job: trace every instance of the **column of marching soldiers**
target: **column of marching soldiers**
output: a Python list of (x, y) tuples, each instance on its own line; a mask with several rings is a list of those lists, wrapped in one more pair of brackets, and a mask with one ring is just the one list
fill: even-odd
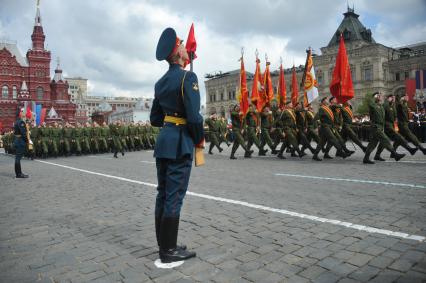
[[(224, 142), (230, 147), (227, 135), (232, 134), (233, 144), (230, 159), (237, 159), (235, 154), (240, 145), (244, 149), (244, 158), (250, 158), (254, 152), (251, 148), (254, 144), (259, 150), (258, 155), (263, 156), (267, 154), (266, 144), (270, 149), (272, 154), (282, 159), (286, 159), (284, 153), (289, 153), (294, 157), (302, 157), (306, 155), (305, 151), (309, 150), (313, 156), (313, 160), (322, 161), (319, 155), (322, 150), (324, 159), (333, 159), (329, 152), (334, 146), (337, 157), (346, 158), (352, 155), (356, 151), (348, 149), (346, 145), (349, 139), (365, 153), (363, 163), (370, 164), (375, 163), (370, 160), (370, 155), (377, 146), (374, 161), (385, 161), (380, 155), (385, 148), (391, 153), (390, 157), (398, 161), (406, 155), (396, 151), (400, 145), (412, 155), (419, 149), (426, 155), (426, 150), (408, 127), (409, 119), (407, 101), (407, 96), (396, 98), (392, 95), (388, 95), (385, 102), (380, 93), (376, 93), (371, 96), (369, 111), (370, 120), (368, 128), (369, 143), (367, 147), (362, 143), (355, 128), (352, 107), (349, 101), (339, 105), (334, 97), (322, 98), (318, 112), (315, 114), (310, 104), (305, 107), (299, 102), (293, 106), (289, 101), (284, 109), (280, 109), (276, 103), (264, 108), (260, 114), (251, 104), (247, 114), (243, 117), (238, 104), (234, 105), (230, 111), (232, 126), (232, 131), (226, 131), (226, 119), (217, 117), (215, 113), (205, 120), (208, 128), (209, 154), (213, 154), (212, 150), (216, 147), (220, 152), (223, 150), (220, 143)], [(315, 141), (316, 147), (312, 146), (311, 141)], [(415, 146), (410, 146), (409, 141)]]
[[(31, 150), (27, 151), (27, 156), (31, 158), (41, 158), (76, 155), (78, 156), (82, 155), (113, 152), (115, 158), (118, 158), (117, 153), (124, 155), (124, 151), (135, 151), (153, 149), (160, 129), (150, 125), (149, 122), (127, 123), (117, 121), (108, 125), (105, 122), (100, 126), (96, 122), (83, 124), (77, 123), (75, 126), (69, 123), (59, 123), (55, 122), (46, 126), (46, 122), (34, 127), (34, 123), (29, 123), (30, 136), (32, 143)], [(6, 153), (14, 154), (13, 139), (13, 130), (5, 134), (2, 138), (4, 148)]]

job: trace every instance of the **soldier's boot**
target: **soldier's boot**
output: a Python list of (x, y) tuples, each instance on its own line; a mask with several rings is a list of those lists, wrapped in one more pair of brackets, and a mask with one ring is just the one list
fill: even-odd
[(248, 151), (245, 151), (244, 157), (247, 158), (251, 158), (252, 151), (250, 150), (246, 150)]
[(283, 154), (282, 152), (279, 152), (277, 156), (278, 158), (282, 159), (286, 159), (286, 158)]
[(426, 154), (426, 148), (425, 148), (422, 146), (419, 147), (419, 148), (422, 152), (425, 156)]
[(235, 153), (238, 147), (237, 143), (234, 143), (234, 144), (231, 151), (230, 159), (238, 159), (235, 157)]
[(322, 160), (320, 157), (319, 159), (318, 152), (315, 152), (315, 153), (312, 158), (314, 160), (318, 161), (322, 161)]
[[(161, 221), (162, 217), (157, 217), (156, 215), (155, 219), (155, 223), (156, 235), (157, 242), (159, 249), (161, 249), (160, 244), (161, 246), (160, 237)], [(187, 246), (185, 245), (178, 245), (177, 248), (179, 249), (186, 250), (187, 248)]]
[(113, 156), (114, 158), (118, 158), (117, 153), (119, 152), (115, 151)]
[(261, 156), (265, 156), (268, 150), (266, 149), (260, 148), (259, 151), (258, 155)]
[(237, 159), (234, 154), (235, 153), (231, 153), (230, 159), (233, 160)]
[(398, 161), (404, 157), (406, 156), (406, 154), (402, 154), (395, 152), (393, 152), (394, 159), (397, 161)]
[(179, 217), (164, 217), (161, 219), (160, 232), (160, 246), (159, 255), (162, 263), (168, 263), (180, 261), (188, 259), (196, 256), (196, 253), (185, 250), (187, 249), (182, 249), (177, 246), (177, 242), (179, 223)]
[(15, 170), (16, 178), (28, 178), (29, 176), (25, 174), (23, 174), (21, 168), (21, 164), (19, 163), (15, 163)]
[(343, 149), (338, 149), (336, 153), (336, 156), (342, 157), (344, 159), (351, 155), (352, 154), (354, 154), (352, 153), (354, 152), (350, 153), (352, 151), (349, 151), (349, 153), (346, 153), (347, 152)]
[(276, 154), (279, 152), (276, 148), (276, 146), (273, 146), (271, 149), (271, 154), (275, 155)]
[(218, 148), (220, 154), (223, 150), (223, 147), (222, 149), (219, 145)]
[[(291, 154), (291, 157), (296, 157), (300, 156), (298, 157), (302, 156), (302, 158), (305, 154), (305, 153), (301, 151), (301, 154), (298, 155), (296, 154), (294, 149), (290, 149)], [(289, 149), (288, 150), (287, 148), (286, 152), (290, 152), (288, 151)]]
[(121, 152), (122, 156), (126, 155), (125, 154), (123, 149)]
[(355, 154), (355, 151), (351, 150), (350, 150), (345, 146), (342, 147), (342, 148), (347, 157), (351, 156), (354, 152)]
[(375, 162), (374, 162), (367, 158), (368, 159), (364, 158), (363, 161), (364, 164), (375, 164)]
[(210, 141), (209, 151), (208, 149), (208, 154), (212, 155), (213, 153), (212, 154), (212, 150), (214, 146), (215, 145), (211, 142)]
[(379, 153), (378, 155), (377, 152), (374, 157), (374, 160), (379, 161), (387, 161), (381, 157)]

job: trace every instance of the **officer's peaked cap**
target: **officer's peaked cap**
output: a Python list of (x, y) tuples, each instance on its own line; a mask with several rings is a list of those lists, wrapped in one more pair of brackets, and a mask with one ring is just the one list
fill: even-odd
[(169, 27), (164, 30), (161, 35), (157, 45), (156, 54), (156, 59), (160, 61), (167, 59), (169, 57), (176, 45), (176, 41), (177, 37), (176, 32), (174, 29)]

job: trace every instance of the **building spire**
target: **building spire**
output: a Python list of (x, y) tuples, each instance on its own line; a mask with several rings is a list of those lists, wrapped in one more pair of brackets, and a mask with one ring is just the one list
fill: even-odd
[(57, 57), (57, 66), (55, 70), (54, 81), (57, 82), (62, 81), (60, 80), (64, 81), (62, 74), (62, 71), (60, 67), (60, 59), (61, 58)]
[(42, 22), (40, 12), (40, 7), (39, 9), (40, 4), (40, 0), (37, 0), (37, 6), (35, 20), (35, 26), (41, 26), (42, 24)]

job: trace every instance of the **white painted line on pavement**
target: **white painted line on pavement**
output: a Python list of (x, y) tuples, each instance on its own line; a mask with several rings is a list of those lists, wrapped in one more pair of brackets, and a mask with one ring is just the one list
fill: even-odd
[[(375, 233), (390, 236), (422, 242), (426, 240), (426, 238), (422, 236), (382, 229), (342, 221), (338, 220), (325, 218), (296, 212), (259, 205), (246, 202), (208, 195), (199, 193), (189, 192), (188, 190), (187, 194), (193, 196), (225, 203), (235, 204), (264, 211), (274, 212), (295, 217), (306, 219), (318, 222), (327, 223), (354, 229), (371, 233)], [(60, 167), (72, 170), (105, 177), (138, 184), (145, 185), (151, 187), (157, 187), (157, 184), (150, 183), (116, 176), (82, 169), (50, 162), (39, 160), (34, 160), (34, 161)]]
[(106, 159), (111, 160), (115, 158), (105, 157), (92, 155), (88, 155), (88, 157), (102, 159)]
[(150, 164), (154, 164), (157, 162), (151, 161), (140, 161), (138, 162)]
[(421, 164), (426, 164), (426, 161), (422, 161), (410, 160), (403, 160), (397, 161), (393, 160), (389, 160), (384, 162), (397, 163), (406, 163)]
[(277, 173), (273, 175), (280, 176), (292, 177), (301, 178), (315, 179), (324, 180), (339, 181), (352, 182), (359, 183), (378, 184), (392, 186), (408, 187), (426, 189), (425, 185), (412, 184), (402, 183), (398, 183), (382, 181), (377, 181), (367, 180), (355, 179), (337, 178), (327, 177), (315, 176), (311, 176), (292, 174), (281, 173)]

